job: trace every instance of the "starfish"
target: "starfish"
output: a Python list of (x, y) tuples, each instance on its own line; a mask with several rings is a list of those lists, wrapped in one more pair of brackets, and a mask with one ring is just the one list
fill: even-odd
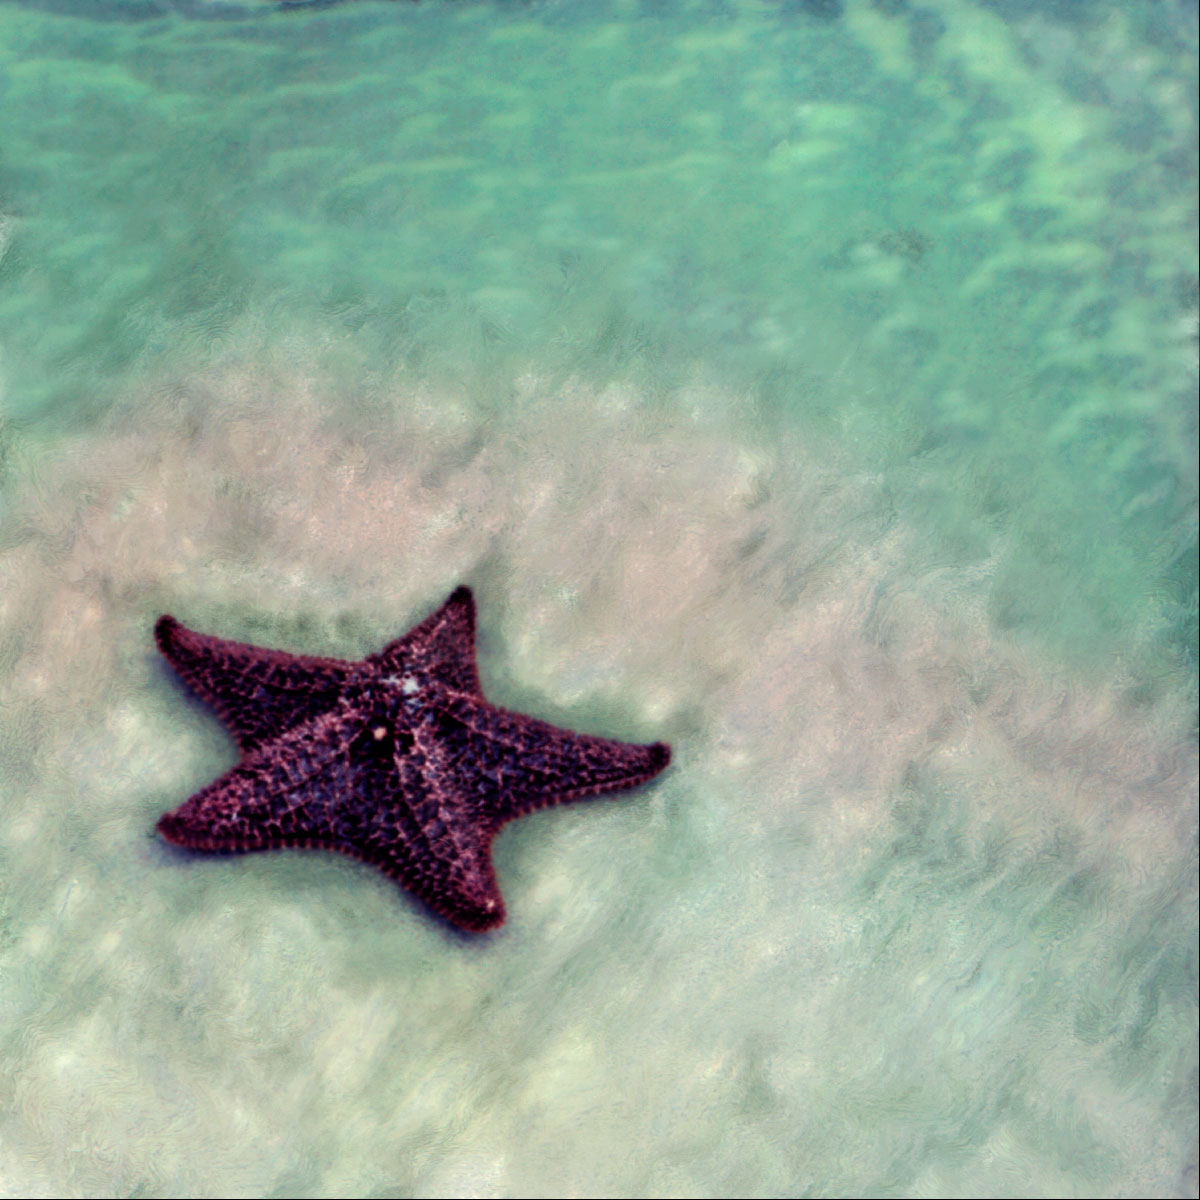
[(670, 747), (660, 742), (643, 746), (578, 734), (491, 704), (484, 698), (475, 661), (475, 604), (470, 589), (459, 586), (436, 612), (378, 653), (357, 662), (294, 655), (197, 633), (166, 614), (155, 625), (157, 647), (188, 684), (210, 703), (241, 747), (238, 765), (158, 821), (158, 831), (170, 843), (202, 851), (252, 851), (286, 847), (322, 848), (342, 852), (375, 865), (458, 927), (481, 932), (502, 925), (506, 913), (491, 859), (491, 840), (506, 822), (543, 807), (638, 785), (660, 773), (670, 761)]

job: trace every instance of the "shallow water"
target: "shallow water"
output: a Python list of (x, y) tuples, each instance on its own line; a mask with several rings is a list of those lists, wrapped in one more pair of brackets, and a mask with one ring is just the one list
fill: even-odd
[[(13, 1194), (456, 1195), (1195, 1195), (1197, 1053), (1196, 16), (1177, 4), (626, 2), (354, 4), (286, 11), (250, 2), (44, 4), (0, 4), (0, 1188)], [(456, 936), (374, 871), (331, 855), (183, 856), (154, 838), (154, 820), (234, 762), (233, 744), (153, 652), (152, 621), (165, 610), (200, 629), (304, 652), (360, 657), (407, 628), (462, 581), (476, 589), (483, 684), (493, 700), (587, 732), (674, 744), (675, 766), (647, 789), (518, 821), (495, 844), (509, 924), (486, 939)]]

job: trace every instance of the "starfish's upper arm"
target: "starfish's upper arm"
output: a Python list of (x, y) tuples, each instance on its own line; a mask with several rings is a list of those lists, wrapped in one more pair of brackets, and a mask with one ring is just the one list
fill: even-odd
[(415, 671), (447, 688), (483, 697), (475, 660), (476, 613), (473, 595), (468, 587), (460, 586), (447, 599), (440, 608), (413, 629), (384, 648), (374, 659), (383, 670)]
[(188, 628), (167, 614), (156, 622), (155, 637), (158, 648), (184, 680), (214, 708), (244, 751), (251, 751), (272, 738), (308, 720), (335, 704), (352, 665), (337, 660), (291, 655), (199, 633)]

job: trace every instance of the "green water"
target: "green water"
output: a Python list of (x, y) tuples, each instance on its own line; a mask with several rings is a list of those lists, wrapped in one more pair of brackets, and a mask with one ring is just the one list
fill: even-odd
[[(1186, 5), (847, 1), (841, 13), (760, 1), (361, 4), (287, 12), (213, 3), (144, 20), (146, 6), (0, 5), (0, 1188), (15, 1194), (1188, 1195), (1196, 1190), (1197, 25)], [(483, 685), (496, 701), (590, 733), (673, 742), (676, 766), (645, 792), (520, 821), (495, 847), (510, 923), (492, 939), (459, 940), (365, 867), (309, 853), (186, 860), (153, 839), (153, 821), (234, 761), (218, 723), (155, 660), (149, 629), (161, 611), (220, 635), (348, 658), (375, 651), (462, 582), (479, 598)]]

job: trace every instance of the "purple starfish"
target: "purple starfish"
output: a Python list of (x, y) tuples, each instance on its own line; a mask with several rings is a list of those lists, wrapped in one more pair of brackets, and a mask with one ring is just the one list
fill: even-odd
[(581, 735), (493, 706), (483, 696), (475, 661), (475, 604), (469, 588), (459, 586), (437, 612), (376, 654), (358, 662), (293, 655), (195, 633), (166, 614), (156, 622), (158, 648), (190, 686), (210, 703), (239, 743), (244, 755), (235, 767), (158, 821), (158, 830), (169, 843), (205, 851), (248, 851), (287, 847), (315, 847), (345, 852), (377, 866), (456, 925), (477, 932), (502, 925), (506, 912), (491, 860), (491, 842), (503, 823), (539, 808), (644, 783), (669, 765), (667, 744), (638, 745)]

